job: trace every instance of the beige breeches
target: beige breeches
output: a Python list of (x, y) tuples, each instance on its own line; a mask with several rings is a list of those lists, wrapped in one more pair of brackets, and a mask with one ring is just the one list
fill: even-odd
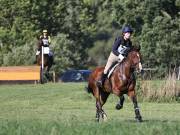
[(117, 56), (111, 52), (106, 65), (104, 70), (104, 74), (108, 74), (107, 73), (109, 69), (113, 63), (119, 60), (118, 56)]

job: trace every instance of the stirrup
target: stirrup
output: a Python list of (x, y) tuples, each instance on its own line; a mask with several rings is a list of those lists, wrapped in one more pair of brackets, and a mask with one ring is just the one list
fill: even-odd
[(103, 87), (103, 83), (102, 80), (98, 80), (97, 83), (98, 86), (102, 88)]

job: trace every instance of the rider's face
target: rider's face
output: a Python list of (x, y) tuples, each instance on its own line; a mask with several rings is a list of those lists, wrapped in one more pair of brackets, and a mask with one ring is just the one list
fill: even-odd
[(131, 33), (130, 32), (126, 32), (125, 34), (124, 32), (124, 38), (125, 40), (130, 39)]
[(45, 32), (44, 31), (43, 36), (47, 36), (47, 33)]

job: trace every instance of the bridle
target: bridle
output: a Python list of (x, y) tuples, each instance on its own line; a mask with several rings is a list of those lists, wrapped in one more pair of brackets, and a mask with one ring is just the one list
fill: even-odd
[(137, 56), (135, 57), (138, 57), (138, 61), (132, 64), (131, 67), (132, 70), (137, 70), (137, 66), (139, 69), (138, 71), (140, 72), (142, 70), (142, 66), (139, 53), (136, 51), (134, 51), (138, 54), (136, 54)]

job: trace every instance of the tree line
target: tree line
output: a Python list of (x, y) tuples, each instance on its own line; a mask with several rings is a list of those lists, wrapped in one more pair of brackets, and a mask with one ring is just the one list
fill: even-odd
[(0, 56), (0, 66), (25, 65), (31, 65), (35, 59), (35, 55), (37, 40), (43, 29), (47, 29), (52, 39), (51, 49), (54, 51), (56, 65), (53, 68), (58, 72), (63, 72), (64, 70), (73, 68), (77, 69), (88, 68), (92, 69), (96, 66), (105, 64), (112, 47), (115, 37), (121, 35), (121, 28), (127, 24), (131, 25), (134, 30), (132, 38), (133, 44), (141, 44), (141, 52), (143, 59), (143, 66), (157, 69), (156, 77), (161, 77), (165, 75), (169, 69), (180, 66), (180, 26), (180, 10), (179, 12), (180, 4), (180, 0), (52, 0), (0, 0)]

